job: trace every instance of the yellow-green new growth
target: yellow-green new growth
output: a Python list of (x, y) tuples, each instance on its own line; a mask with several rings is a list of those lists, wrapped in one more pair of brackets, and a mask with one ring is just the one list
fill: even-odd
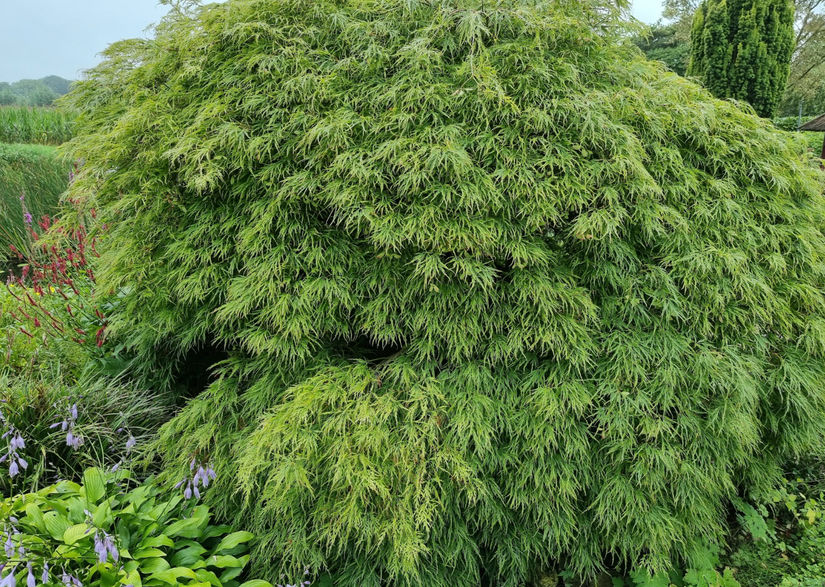
[(122, 292), (110, 326), (137, 354), (142, 372), (171, 384), (190, 382), (194, 361), (209, 349), (227, 351), (216, 381), (165, 427), (159, 446), (168, 462), (184, 467), (193, 454), (209, 455), (220, 475), (210, 499), (220, 512), (259, 535), (253, 564), (274, 579), (287, 569), (329, 572), (337, 586), (519, 586), (555, 568), (591, 574), (602, 568), (697, 562), (709, 541), (721, 541), (730, 498), (764, 490), (777, 476), (779, 461), (823, 439), (825, 238), (821, 178), (771, 125), (644, 59), (621, 39), (622, 24), (609, 8), (575, 2), (484, 2), (232, 0), (168, 18), (154, 40), (115, 44), (70, 99), (80, 113), (73, 147), (87, 162), (70, 195), (95, 206), (109, 230), (98, 276), (102, 289)]

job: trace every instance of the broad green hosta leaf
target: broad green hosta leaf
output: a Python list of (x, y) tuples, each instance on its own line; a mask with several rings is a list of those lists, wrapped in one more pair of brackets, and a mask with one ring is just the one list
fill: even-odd
[(95, 468), (85, 470), (83, 478), (86, 498), (95, 506), (106, 494), (106, 485), (103, 472), (99, 469)]
[(94, 530), (89, 525), (84, 523), (85, 524), (76, 524), (66, 529), (63, 534), (63, 542), (68, 545), (74, 545), (76, 542), (93, 534)]
[(216, 553), (220, 553), (226, 550), (230, 550), (242, 543), (248, 542), (254, 538), (254, 534), (247, 532), (235, 532), (224, 537), (214, 551)]

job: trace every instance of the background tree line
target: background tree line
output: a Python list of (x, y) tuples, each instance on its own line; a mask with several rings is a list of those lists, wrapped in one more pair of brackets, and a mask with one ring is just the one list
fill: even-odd
[[(787, 83), (777, 100), (775, 114), (781, 116), (797, 115), (801, 104), (803, 117), (817, 115), (825, 111), (825, 0), (793, 0), (794, 15), (793, 32), (793, 48), (790, 55)], [(691, 30), (695, 24), (695, 16), (702, 2), (698, 0), (665, 0), (663, 16), (667, 23), (660, 21), (651, 27), (649, 35), (637, 38), (636, 43), (650, 58), (663, 62), (680, 75), (699, 75), (698, 71), (688, 71), (691, 52)], [(736, 10), (741, 3), (728, 2), (728, 12)], [(725, 4), (718, 0), (708, 3), (706, 10), (712, 5)], [(705, 83), (713, 91), (712, 84), (706, 78)], [(760, 110), (758, 104), (754, 104), (756, 110)], [(758, 1), (747, 4), (758, 5)], [(767, 0), (763, 5), (773, 3)]]
[(25, 79), (12, 83), (0, 82), (0, 106), (31, 106), (35, 107), (51, 105), (58, 97), (67, 94), (72, 82), (61, 77), (52, 75), (39, 79)]

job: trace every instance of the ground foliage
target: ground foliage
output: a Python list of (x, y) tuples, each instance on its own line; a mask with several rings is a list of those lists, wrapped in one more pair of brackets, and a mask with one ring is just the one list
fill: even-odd
[(109, 318), (110, 333), (130, 346), (145, 373), (172, 381), (186, 369), (186, 358), (210, 350), (227, 352), (217, 380), (165, 427), (158, 446), (170, 464), (210, 456), (220, 474), (211, 504), (259, 537), (252, 564), (271, 578), (305, 564), (332, 574), (336, 585), (519, 585), (555, 568), (587, 574), (606, 566), (697, 564), (711, 541), (722, 542), (729, 499), (763, 495), (779, 476), (779, 462), (822, 441), (825, 337), (825, 241), (821, 177), (770, 123), (643, 58), (636, 48), (619, 40), (626, 32), (615, 9), (579, 3), (484, 2), (234, 0), (189, 12), (179, 7), (157, 30), (157, 39), (116, 43), (68, 100), (80, 113), (72, 149), (87, 162), (69, 192), (109, 226), (97, 276), (100, 292), (118, 291), (122, 302)]

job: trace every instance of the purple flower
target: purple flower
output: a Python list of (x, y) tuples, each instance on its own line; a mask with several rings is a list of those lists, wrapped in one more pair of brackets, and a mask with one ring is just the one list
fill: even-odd
[(119, 562), (119, 552), (117, 548), (111, 535), (107, 535), (105, 542), (106, 547), (114, 562)]
[(102, 535), (96, 531), (94, 538), (94, 550), (97, 554), (99, 563), (106, 563), (110, 554), (115, 563), (119, 560), (119, 553), (116, 547), (112, 536), (103, 531)]
[(20, 450), (25, 448), (25, 443), (23, 437), (18, 433), (11, 439), (10, 444), (12, 451)]
[(130, 434), (128, 439), (126, 443), (126, 449), (127, 453), (132, 451), (131, 450), (136, 446), (137, 442), (136, 439)]
[(27, 587), (36, 587), (36, 580), (34, 574), (33, 575), (32, 563), (28, 561), (27, 566), (28, 571), (27, 580)]
[(198, 463), (194, 457), (190, 463), (190, 472), (194, 472), (191, 479), (186, 477), (174, 486), (176, 489), (185, 484), (184, 497), (191, 500), (192, 496), (200, 500), (201, 494), (199, 487), (208, 488), (210, 481), (216, 479), (216, 473), (210, 464), (202, 462)]
[(27, 224), (32, 224), (33, 220), (32, 215), (29, 213), (24, 213), (24, 222)]
[(15, 576), (16, 566), (11, 569), (9, 574), (0, 582), (0, 587), (16, 587), (16, 580)]
[(19, 472), (19, 468), (16, 460), (12, 460), (12, 461), (9, 468), (9, 473), (10, 477), (12, 477), (16, 476)]
[(42, 583), (45, 583), (44, 584), (49, 582), (49, 572), (48, 562), (44, 562), (44, 568), (41, 577)]
[(4, 549), (6, 554), (8, 558), (12, 557), (14, 553), (14, 544), (11, 538), (11, 532), (8, 532), (6, 541), (4, 543)]

